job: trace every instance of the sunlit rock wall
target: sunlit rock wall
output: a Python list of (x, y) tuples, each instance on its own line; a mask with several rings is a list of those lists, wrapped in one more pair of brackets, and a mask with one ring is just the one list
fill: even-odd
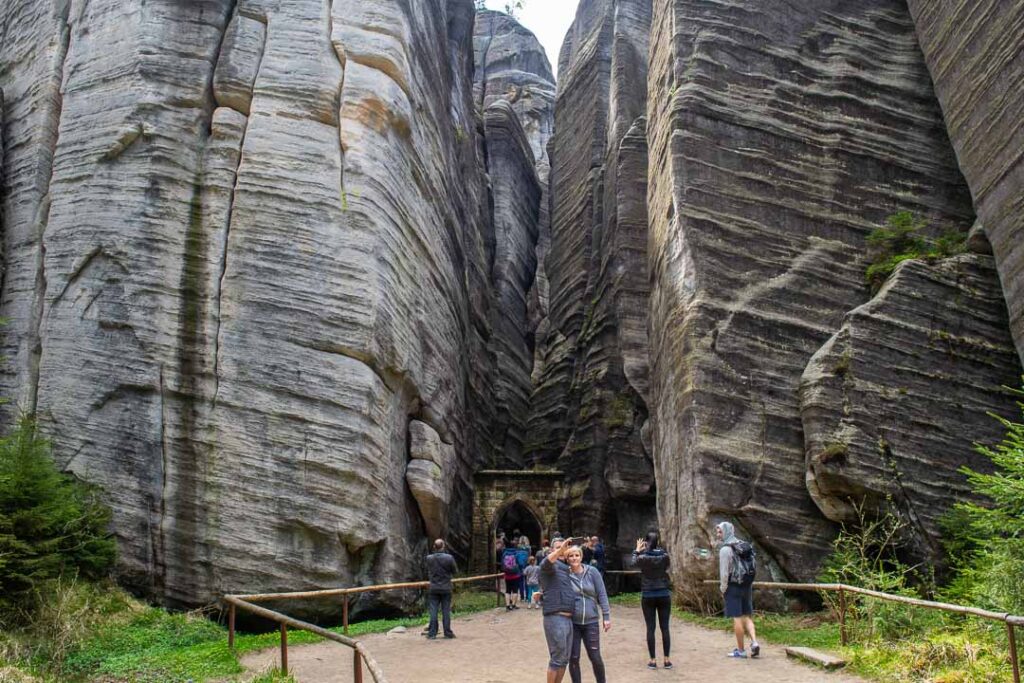
[[(108, 490), (126, 581), (169, 603), (200, 603), (226, 591), (280, 589), (404, 579), (418, 572), (425, 531), (448, 519), (447, 534), (463, 549), (468, 542), (470, 473), (488, 444), (486, 408), (490, 306), (489, 245), (493, 245), (483, 162), (483, 141), (472, 95), (472, 1), (250, 0), (41, 2), (14, 0), (1, 7), (0, 86), (4, 92), (3, 228), (6, 273), (0, 313), (9, 318), (2, 392), (28, 411), (35, 408), (62, 465)], [(410, 456), (410, 419), (433, 430), (447, 487), (417, 502), (406, 483)]]

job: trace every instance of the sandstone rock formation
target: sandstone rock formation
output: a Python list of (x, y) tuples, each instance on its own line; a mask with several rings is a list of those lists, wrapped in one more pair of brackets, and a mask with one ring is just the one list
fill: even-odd
[(709, 571), (691, 551), (710, 545), (713, 522), (728, 518), (760, 548), (767, 575), (812, 579), (835, 531), (814, 503), (805, 483), (804, 440), (797, 389), (808, 360), (838, 329), (846, 312), (866, 301), (861, 258), (868, 232), (898, 210), (909, 210), (928, 219), (933, 228), (967, 230), (974, 220), (971, 202), (955, 161), (906, 7), (891, 0), (871, 0), (853, 5), (836, 0), (689, 2), (685, 0), (656, 0), (648, 87), (649, 199), (651, 278), (651, 398), (660, 519), (683, 577), (703, 576)]
[(485, 114), (488, 174), (490, 179), (494, 221), (494, 249), (491, 272), (495, 300), (492, 310), (492, 349), (497, 362), (492, 388), (495, 411), (494, 435), (501, 458), (493, 465), (501, 467), (521, 467), (526, 417), (529, 403), (533, 362), (532, 333), (529, 328), (527, 296), (534, 280), (537, 263), (536, 249), (541, 189), (528, 139), (512, 106), (506, 100), (499, 100), (487, 107)]
[(1022, 371), (1008, 328), (1006, 305), (991, 256), (962, 255), (933, 264), (920, 261), (905, 261), (872, 300), (847, 314), (838, 332), (812, 357), (801, 380), (800, 400), (807, 451), (807, 487), (823, 515), (836, 522), (857, 523), (858, 515), (853, 506), (863, 504), (868, 515), (894, 513), (909, 526), (904, 534), (907, 551), (919, 561), (931, 562), (943, 556), (938, 521), (953, 500), (969, 499), (970, 491), (959, 469), (963, 464), (982, 471), (992, 468), (989, 460), (974, 451), (973, 444), (1001, 441), (1003, 426), (984, 414), (996, 408), (1006, 417), (1013, 417), (1013, 401), (1001, 387), (1018, 385)]
[(538, 465), (553, 465), (567, 473), (569, 497), (560, 513), (560, 526), (575, 533), (600, 532), (623, 549), (654, 520), (654, 482), (650, 454), (640, 437), (647, 417), (646, 254), (647, 230), (645, 169), (647, 152), (644, 120), (646, 58), (651, 12), (649, 0), (583, 0), (564, 43), (559, 62), (560, 78), (551, 151), (552, 239), (545, 266), (549, 282), (549, 327), (543, 345), (531, 411), (527, 458)]
[[(547, 280), (544, 264), (550, 241), (548, 144), (553, 132), (555, 87), (550, 65), (542, 47), (535, 37), (505, 13), (483, 10), (477, 13), (474, 35), (474, 53), (475, 67), (474, 96), (480, 107), (489, 111), (497, 103), (506, 102), (517, 117), (532, 153), (537, 184), (540, 190), (534, 229), (536, 233), (529, 262), (532, 269), (526, 292), (526, 320), (522, 319), (519, 300), (521, 286), (501, 275), (502, 263), (496, 260), (494, 275), (507, 283), (497, 295), (498, 308), (505, 323), (501, 331), (495, 329), (495, 337), (511, 336), (514, 349), (504, 348), (506, 341), (498, 341), (495, 347), (498, 357), (500, 392), (495, 431), (500, 457), (491, 464), (496, 467), (519, 467), (523, 465), (523, 434), (528, 413), (528, 398), (534, 380), (538, 342), (547, 332)], [(507, 213), (509, 202), (521, 203), (528, 195), (505, 192), (511, 188), (502, 175), (503, 159), (495, 159), (493, 146), (488, 144), (488, 165), (494, 197), (496, 222), (523, 220)], [(532, 354), (526, 376), (522, 375), (522, 343)], [(518, 279), (524, 282), (526, 260), (519, 258)], [(495, 238), (500, 250), (501, 235)]]
[(908, 1), (919, 39), (941, 104), (947, 129), (963, 173), (971, 189), (975, 207), (992, 244), (1010, 313), (1011, 326), (1019, 355), (1024, 358), (1024, 188), (1024, 70), (1024, 4), (997, 0), (952, 0), (945, 2)]
[[(560, 530), (603, 533), (613, 552), (659, 521), (683, 580), (707, 575), (692, 548), (709, 545), (712, 522), (728, 518), (757, 545), (769, 576), (811, 579), (853, 497), (896, 510), (913, 524), (908, 539), (922, 558), (935, 559), (935, 518), (964, 485), (955, 468), (976, 462), (969, 441), (994, 439), (1000, 430), (982, 413), (1005, 406), (995, 386), (1017, 379), (1006, 325), (1024, 354), (1022, 9), (995, 2), (896, 0), (582, 0), (559, 58), (559, 86), (538, 41), (504, 13), (475, 11), (472, 0), (9, 0), (0, 7), (0, 315), (8, 320), (0, 345), (1, 423), (19, 408), (36, 414), (63, 466), (108, 491), (126, 584), (167, 604), (204, 604), (225, 591), (275, 590), (401, 580), (418, 576), (426, 537), (444, 535), (458, 554), (469, 549), (473, 473), (485, 467), (554, 467), (566, 473)], [(873, 300), (864, 282), (866, 236), (898, 210), (924, 217), (934, 234), (970, 230), (969, 254), (935, 264), (906, 263)], [(1008, 324), (993, 275), (993, 260), (1009, 303)], [(406, 605), (411, 594), (381, 598)]]
[[(39, 416), (62, 465), (108, 490), (127, 583), (167, 603), (200, 604), (227, 590), (279, 589), (405, 579), (418, 573), (425, 531), (447, 534), (457, 549), (468, 546), (472, 471), (491, 454), (489, 384), (495, 373), (491, 328), (495, 248), (486, 182), (484, 140), (473, 97), (472, 44), (474, 9), (470, 0), (344, 2), (237, 0), (42, 3), (18, 0), (3, 5), (0, 86), (6, 95), (2, 186), (5, 263), (2, 314), (11, 318), (2, 392)], [(500, 224), (510, 243), (531, 243), (537, 227), (524, 222)], [(529, 159), (516, 181), (533, 173), (533, 160), (519, 132), (520, 156), (501, 160), (507, 166)], [(520, 289), (529, 287), (529, 254), (516, 254)]]

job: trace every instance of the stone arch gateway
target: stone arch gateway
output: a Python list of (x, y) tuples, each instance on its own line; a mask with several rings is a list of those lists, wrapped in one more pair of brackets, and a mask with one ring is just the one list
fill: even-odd
[(471, 562), (473, 573), (486, 573), (492, 570), (494, 563), (494, 532), (503, 521), (515, 524), (536, 544), (556, 530), (558, 503), (562, 487), (563, 473), (558, 471), (483, 470), (474, 475), (474, 501)]

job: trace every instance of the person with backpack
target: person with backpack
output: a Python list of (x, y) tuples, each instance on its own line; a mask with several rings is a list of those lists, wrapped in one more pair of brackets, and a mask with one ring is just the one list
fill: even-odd
[(716, 537), (720, 544), (719, 559), (720, 589), (723, 595), (725, 604), (724, 616), (733, 618), (733, 624), (737, 647), (727, 656), (733, 658), (747, 658), (744, 636), (749, 635), (751, 643), (750, 656), (754, 658), (759, 657), (760, 649), (752, 617), (753, 613), (753, 585), (756, 572), (756, 561), (754, 549), (751, 543), (736, 538), (734, 525), (729, 522), (722, 522), (715, 526)]
[(663, 650), (663, 665), (665, 669), (672, 669), (673, 665), (670, 659), (671, 642), (669, 624), (672, 600), (671, 582), (669, 577), (670, 559), (668, 555), (660, 546), (660, 538), (657, 531), (650, 530), (644, 539), (639, 539), (631, 559), (641, 572), (641, 605), (646, 626), (649, 657), (648, 669), (657, 669), (655, 633), (656, 620), (661, 630)]
[[(517, 541), (518, 545), (516, 555), (521, 574), (527, 568), (531, 553), (531, 545), (528, 536), (521, 536)], [(527, 591), (525, 578), (520, 581), (519, 594), (520, 601), (527, 601)]]
[(510, 546), (505, 548), (501, 557), (501, 569), (504, 575), (506, 599), (506, 610), (510, 611), (518, 609), (519, 594), (523, 567), (519, 563), (518, 554), (518, 548)]

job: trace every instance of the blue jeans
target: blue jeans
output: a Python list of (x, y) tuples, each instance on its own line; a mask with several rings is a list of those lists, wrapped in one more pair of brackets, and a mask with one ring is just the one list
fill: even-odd
[(567, 667), (571, 653), (573, 636), (573, 625), (571, 617), (557, 614), (550, 614), (543, 617), (545, 635), (549, 651), (549, 670), (559, 670)]
[(428, 592), (428, 608), (429, 614), (428, 637), (436, 637), (438, 630), (438, 608), (441, 608), (444, 632), (446, 636), (454, 635), (451, 629), (451, 608), (452, 594), (449, 592), (442, 593), (438, 592)]

